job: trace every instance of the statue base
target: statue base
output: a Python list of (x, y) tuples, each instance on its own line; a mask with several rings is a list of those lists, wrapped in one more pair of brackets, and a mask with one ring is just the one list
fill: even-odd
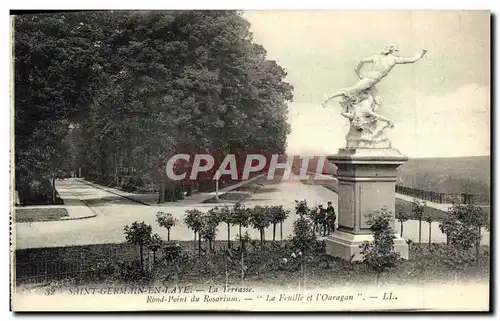
[[(350, 261), (362, 261), (363, 257), (360, 252), (362, 251), (361, 245), (365, 242), (373, 242), (373, 234), (355, 234), (345, 231), (336, 230), (333, 234), (328, 236), (325, 241), (326, 251), (327, 254), (332, 256), (341, 258)], [(396, 233), (394, 241), (394, 251), (400, 254), (401, 258), (405, 259), (409, 259), (408, 248), (408, 243)]]
[(348, 133), (345, 138), (346, 140), (346, 148), (351, 149), (361, 148), (384, 149), (391, 149), (391, 144), (389, 139), (385, 132), (387, 125), (386, 123), (380, 121), (376, 121), (365, 125), (362, 129), (356, 127), (351, 125)]
[[(360, 245), (365, 241), (373, 241), (373, 236), (367, 223), (368, 215), (380, 210), (384, 207), (391, 213), (393, 218), (392, 227), (395, 231), (395, 186), (398, 167), (406, 162), (408, 158), (395, 149), (389, 148), (380, 149), (374, 148), (357, 148), (355, 149), (340, 149), (336, 155), (327, 157), (328, 161), (337, 166), (338, 190), (338, 230), (326, 239), (326, 248), (327, 254), (349, 260), (362, 260)], [(408, 259), (408, 247), (404, 239), (397, 237), (395, 241), (394, 250), (400, 254), (402, 258)]]

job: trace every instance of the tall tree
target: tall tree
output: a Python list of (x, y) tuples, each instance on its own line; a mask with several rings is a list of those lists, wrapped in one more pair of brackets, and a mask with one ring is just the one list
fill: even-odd
[[(57, 121), (63, 129), (69, 121), (79, 124), (80, 138), (72, 152), (77, 167), (81, 167), (85, 175), (104, 183), (130, 188), (141, 184), (144, 179), (157, 181), (160, 187), (159, 202), (183, 197), (178, 187), (188, 182), (169, 181), (165, 174), (165, 161), (179, 150), (194, 152), (202, 149), (215, 150), (222, 154), (230, 152), (235, 153), (257, 148), (268, 152), (283, 151), (290, 128), (286, 121), (287, 101), (292, 100), (292, 87), (285, 82), (286, 72), (274, 61), (267, 60), (264, 48), (253, 43), (249, 23), (236, 11), (110, 11), (62, 14), (24, 18), (16, 31), (19, 35), (15, 42), (21, 53), (16, 55), (16, 80), (25, 85), (15, 95), (23, 100), (16, 102), (16, 113), (32, 111), (36, 122)], [(31, 132), (23, 135), (23, 125), (29, 124), (28, 128), (47, 128), (16, 114), (16, 128), (22, 141), (24, 136), (33, 136)], [(31, 142), (20, 144), (19, 151), (29, 150), (40, 143), (51, 129), (45, 129)], [(53, 160), (60, 150), (58, 144), (67, 133), (67, 129), (54, 139), (55, 149), (47, 158)], [(24, 83), (39, 74), (40, 67), (43, 75), (35, 86), (44, 90), (33, 90)], [(28, 164), (32, 161), (25, 158), (17, 160), (23, 169), (22, 159)], [(204, 181), (213, 185), (210, 177), (199, 177)], [(32, 101), (38, 101), (37, 109), (31, 109)], [(39, 168), (59, 168), (54, 165), (48, 167), (43, 164)], [(31, 96), (20, 95), (29, 91)]]
[(15, 146), (16, 186), (22, 199), (26, 195), (25, 201), (31, 202), (29, 192), (32, 182), (56, 178), (62, 175), (61, 168), (68, 150), (63, 141), (70, 129), (70, 122), (85, 116), (88, 105), (92, 102), (95, 90), (101, 85), (101, 74), (97, 61), (99, 40), (102, 36), (100, 25), (93, 22), (101, 16), (96, 13), (79, 12), (16, 16), (14, 20), (15, 116)]

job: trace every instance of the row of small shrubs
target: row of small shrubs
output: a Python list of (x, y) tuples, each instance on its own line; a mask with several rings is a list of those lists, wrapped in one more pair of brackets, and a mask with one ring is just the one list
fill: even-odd
[(276, 230), (279, 223), (280, 229), (281, 239), (283, 239), (282, 226), (283, 222), (289, 217), (289, 211), (284, 209), (283, 206), (264, 206), (246, 207), (238, 203), (231, 207), (227, 206), (219, 207), (215, 207), (204, 213), (197, 209), (187, 210), (184, 218), (184, 222), (194, 233), (195, 241), (198, 235), (198, 241), (204, 240), (209, 243), (209, 249), (211, 249), (211, 245), (215, 238), (219, 224), (225, 224), (227, 228), (228, 242), (228, 247), (231, 247), (230, 235), (232, 226), (238, 226), (240, 239), (243, 237), (242, 228), (246, 228), (250, 226), (260, 231), (260, 240), (262, 244), (265, 240), (265, 235), (264, 230), (272, 225), (273, 227), (273, 241), (276, 241)]
[(441, 232), (446, 235), (446, 246), (435, 247), (432, 243), (432, 219), (430, 215), (425, 215), (426, 202), (414, 199), (412, 206), (412, 211), (411, 215), (400, 211), (396, 216), (401, 225), (401, 237), (403, 234), (403, 223), (410, 219), (419, 220), (419, 226), (418, 246), (421, 250), (421, 237), (422, 221), (427, 222), (429, 227), (428, 250), (434, 252), (433, 255), (453, 271), (456, 279), (460, 271), (464, 270), (474, 265), (479, 266), (481, 259), (481, 235), (482, 229), (489, 230), (490, 223), (489, 216), (479, 207), (472, 204), (461, 204), (458, 202), (453, 203), (443, 218), (439, 222), (439, 228)]
[[(479, 207), (472, 204), (468, 204), (464, 205), (454, 201), (444, 217), (439, 219), (441, 233), (447, 234), (448, 227), (450, 222), (461, 221), (465, 220), (466, 223), (479, 231), (483, 228), (489, 229), (489, 215)], [(396, 213), (396, 218), (400, 225), (400, 236), (403, 237), (404, 223), (409, 220), (417, 220), (419, 223), (418, 244), (422, 243), (422, 222), (428, 222), (429, 234), (428, 239), (429, 247), (432, 242), (432, 223), (434, 220), (431, 215), (425, 213), (426, 206), (426, 202), (418, 199), (413, 199), (412, 208), (410, 213), (400, 211)], [(441, 228), (441, 226), (445, 226), (445, 228)], [(447, 243), (449, 244), (449, 239)]]
[[(285, 210), (282, 206), (256, 206), (252, 208), (247, 208), (237, 203), (234, 207), (225, 206), (221, 207), (214, 207), (207, 212), (203, 212), (197, 209), (187, 210), (184, 217), (184, 222), (194, 233), (194, 242), (198, 241), (198, 251), (201, 256), (202, 248), (201, 244), (202, 240), (207, 242), (209, 251), (212, 251), (212, 245), (218, 231), (218, 227), (221, 223), (226, 224), (228, 235), (227, 241), (229, 249), (231, 246), (231, 226), (239, 226), (239, 242), (243, 242), (242, 228), (251, 226), (259, 230), (261, 243), (265, 242), (265, 234), (263, 230), (273, 224), (273, 242), (276, 238), (276, 228), (279, 223), (281, 234), (281, 239), (283, 239), (282, 224), (289, 216), (289, 211)], [(162, 242), (161, 238), (157, 233), (153, 234), (151, 226), (144, 223), (135, 222), (130, 226), (125, 226), (125, 233), (127, 242), (138, 245), (140, 249), (141, 263), (141, 267), (143, 264), (143, 252), (145, 246), (154, 253), (158, 248)], [(168, 230), (167, 242), (170, 242), (170, 231), (178, 222), (171, 213), (158, 212), (157, 217), (157, 223)]]
[[(247, 244), (255, 244), (248, 233), (242, 233), (242, 228), (252, 227), (260, 231), (260, 247), (264, 249), (265, 237), (264, 230), (273, 225), (273, 242), (276, 241), (276, 231), (279, 224), (281, 233), (281, 238), (283, 242), (282, 224), (289, 216), (289, 211), (280, 206), (264, 206), (246, 207), (240, 204), (236, 204), (232, 207), (227, 206), (215, 207), (205, 212), (195, 209), (187, 210), (184, 217), (184, 222), (194, 233), (194, 242), (198, 241), (198, 257), (202, 256), (207, 252), (211, 254), (218, 252), (212, 247), (220, 224), (225, 224), (228, 232), (227, 245), (227, 255), (236, 254), (243, 257)], [(325, 211), (321, 205), (309, 210), (305, 201), (297, 202), (296, 211), (299, 217), (295, 222), (293, 234), (288, 243), (295, 249), (294, 258), (304, 256), (318, 246), (315, 226), (321, 224), (323, 228), (323, 233), (332, 227), (323, 221), (333, 214), (327, 215), (331, 209)], [(124, 230), (127, 243), (139, 245), (140, 257), (139, 269), (145, 273), (144, 258), (144, 251), (147, 250), (153, 253), (153, 262), (156, 261), (156, 254), (161, 248), (165, 254), (165, 249), (172, 253), (172, 244), (170, 240), (170, 231), (178, 222), (171, 213), (158, 212), (157, 217), (157, 223), (168, 230), (166, 244), (157, 233), (152, 233), (152, 227), (142, 222), (135, 222), (129, 226), (125, 226)], [(233, 253), (231, 235), (232, 226), (237, 226), (239, 230), (237, 238), (238, 244)], [(202, 250), (201, 241), (207, 242), (208, 251)], [(333, 209), (330, 202), (327, 208)]]
[[(213, 266), (223, 264), (227, 283), (230, 274), (238, 270), (242, 280), (249, 273), (257, 274), (279, 269), (286, 271), (300, 270), (299, 286), (305, 283), (307, 267), (310, 262), (317, 261), (316, 257), (324, 254), (324, 243), (317, 240), (317, 226), (321, 225), (320, 235), (334, 228), (335, 212), (329, 203), (325, 209), (321, 206), (309, 207), (306, 201), (296, 201), (295, 211), (298, 217), (295, 221), (292, 236), (285, 242), (265, 244), (262, 230), (272, 224), (282, 223), (288, 216), (288, 212), (281, 206), (273, 206), (246, 208), (238, 204), (232, 208), (226, 206), (214, 208), (205, 213), (195, 209), (186, 211), (185, 224), (193, 230), (198, 240), (198, 252), (197, 261), (204, 261), (203, 265), (198, 266), (201, 274), (215, 271)], [(139, 270), (144, 274), (166, 273), (178, 281), (187, 270), (192, 270), (189, 265), (193, 258), (177, 244), (171, 243), (160, 245), (162, 239), (152, 232), (151, 226), (142, 223), (134, 222), (130, 227), (126, 226), (125, 231), (127, 242), (139, 245), (141, 256)], [(394, 251), (394, 232), (390, 226), (391, 214), (384, 210), (375, 214), (368, 220), (375, 237), (375, 242), (363, 244), (362, 253), (365, 257), (364, 264), (378, 275), (396, 265), (401, 259)], [(228, 247), (224, 249), (214, 249), (212, 245), (217, 231), (217, 227), (221, 222), (226, 223), (228, 228)], [(158, 224), (168, 230), (176, 225), (176, 221), (171, 214), (159, 213), (157, 217)], [(240, 229), (249, 225), (261, 231), (260, 243), (251, 239), (248, 233), (242, 234)], [(143, 247), (147, 247), (153, 254), (153, 267), (147, 270), (144, 268)], [(231, 248), (230, 229), (232, 225), (239, 225), (238, 246)], [(163, 258), (156, 264), (155, 253), (162, 248)], [(208, 251), (202, 251), (201, 240), (208, 241)], [(332, 223), (328, 223), (328, 218)]]
[[(208, 269), (214, 274), (213, 265), (224, 263), (226, 278), (237, 269), (242, 279), (249, 273), (248, 266), (250, 259), (253, 273), (262, 273), (269, 269), (269, 251), (279, 253), (281, 268), (285, 269), (293, 265), (300, 270), (301, 278), (305, 280), (307, 263), (314, 261), (314, 255), (324, 255), (324, 244), (317, 240), (317, 226), (325, 223), (320, 233), (333, 229), (328, 222), (334, 222), (335, 213), (320, 206), (310, 208), (305, 201), (296, 201), (295, 211), (298, 216), (294, 223), (293, 233), (289, 239), (278, 244), (265, 242), (263, 230), (271, 225), (281, 225), (290, 214), (280, 206), (257, 206), (250, 208), (237, 204), (233, 207), (216, 207), (205, 213), (195, 209), (186, 211), (184, 222), (194, 233), (194, 241), (198, 240), (197, 260), (205, 262), (201, 270)], [(460, 271), (471, 266), (473, 262), (479, 262), (478, 252), (473, 256), (473, 248), (479, 249), (478, 245), (481, 239), (480, 232), (477, 228), (478, 224), (487, 225), (484, 221), (479, 222), (478, 208), (471, 205), (466, 206), (455, 204), (449, 211), (448, 219), (441, 223), (440, 228), (447, 236), (449, 241), (447, 245), (431, 248), (436, 251), (428, 261), (434, 261), (451, 269), (457, 276)], [(151, 226), (143, 223), (135, 222), (130, 226), (125, 226), (126, 242), (139, 245), (141, 258), (139, 269), (144, 276), (149, 271), (171, 271), (177, 280), (187, 268), (186, 264), (195, 257), (170, 241), (170, 232), (166, 243), (152, 231)], [(375, 274), (378, 280), (381, 274), (402, 264), (403, 260), (394, 250), (395, 232), (392, 227), (393, 214), (383, 207), (380, 211), (370, 214), (367, 222), (374, 237), (374, 241), (370, 243), (366, 242), (360, 246), (364, 265)], [(220, 223), (226, 223), (228, 230), (227, 248), (214, 249), (213, 244)], [(158, 224), (169, 231), (177, 222), (171, 214), (159, 212), (157, 218)], [(144, 268), (143, 250), (144, 246), (153, 253), (153, 267), (149, 270)], [(250, 226), (260, 230), (260, 241), (251, 240), (248, 233), (242, 234), (241, 229)], [(236, 239), (239, 246), (231, 246), (230, 231), (232, 226), (239, 226), (239, 233)], [(162, 249), (163, 257), (157, 265), (155, 254)], [(209, 244), (206, 251), (201, 248), (202, 239)], [(273, 232), (273, 242), (277, 238)]]
[[(471, 204), (465, 205), (454, 203), (439, 226), (441, 232), (447, 235), (447, 245), (433, 247), (430, 240), (425, 262), (439, 261), (438, 264), (448, 267), (454, 274), (456, 281), (460, 272), (469, 268), (474, 264), (479, 268), (481, 257), (481, 228), (489, 229), (489, 217), (481, 208)], [(374, 242), (365, 242), (360, 246), (363, 263), (379, 278), (380, 274), (393, 268), (397, 268), (403, 261), (398, 253), (394, 251), (395, 232), (392, 228), (393, 224), (393, 214), (384, 207), (379, 211), (368, 214), (367, 222), (374, 237)], [(294, 234), (294, 240), (300, 239), (303, 244), (294, 245), (307, 252), (307, 244), (311, 244), (313, 237), (310, 226), (315, 224), (314, 220), (317, 209), (310, 209), (305, 201), (297, 203), (296, 210), (300, 217), (295, 223)], [(414, 216), (421, 220), (424, 216), (425, 203), (415, 200), (413, 208)], [(425, 253), (418, 254), (423, 258)], [(430, 225), (431, 220), (427, 219)]]

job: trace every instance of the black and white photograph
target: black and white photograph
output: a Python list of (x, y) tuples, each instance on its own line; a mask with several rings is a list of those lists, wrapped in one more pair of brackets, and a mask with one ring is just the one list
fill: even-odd
[(34, 311), (318, 311), (331, 312), (354, 311), (463, 311), (486, 312), (490, 310), (491, 176), (491, 11), (477, 10), (206, 10), (66, 10), (11, 12), (11, 100), (10, 309), (15, 312)]

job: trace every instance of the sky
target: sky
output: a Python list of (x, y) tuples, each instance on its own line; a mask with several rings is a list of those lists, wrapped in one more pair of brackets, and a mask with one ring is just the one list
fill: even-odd
[(409, 157), (452, 157), (490, 155), (490, 16), (488, 11), (246, 11), (243, 16), (250, 22), (254, 41), (264, 46), (268, 53), (268, 59), (276, 60), (288, 73), (286, 80), (294, 86), (294, 101), (289, 104), (289, 120), (292, 130), (288, 138), (287, 152), (293, 154), (331, 155), (344, 146), (349, 124), (340, 114), (341, 109), (336, 100), (329, 103), (327, 109), (320, 106), (325, 94), (354, 84), (357, 79), (353, 71), (360, 59), (379, 53), (387, 44), (396, 44), (402, 56), (413, 56), (425, 48), (428, 52), (423, 59), (414, 64), (396, 66), (388, 76), (377, 86), (384, 103), (378, 112), (394, 122), (395, 127), (387, 131), (393, 146)]

